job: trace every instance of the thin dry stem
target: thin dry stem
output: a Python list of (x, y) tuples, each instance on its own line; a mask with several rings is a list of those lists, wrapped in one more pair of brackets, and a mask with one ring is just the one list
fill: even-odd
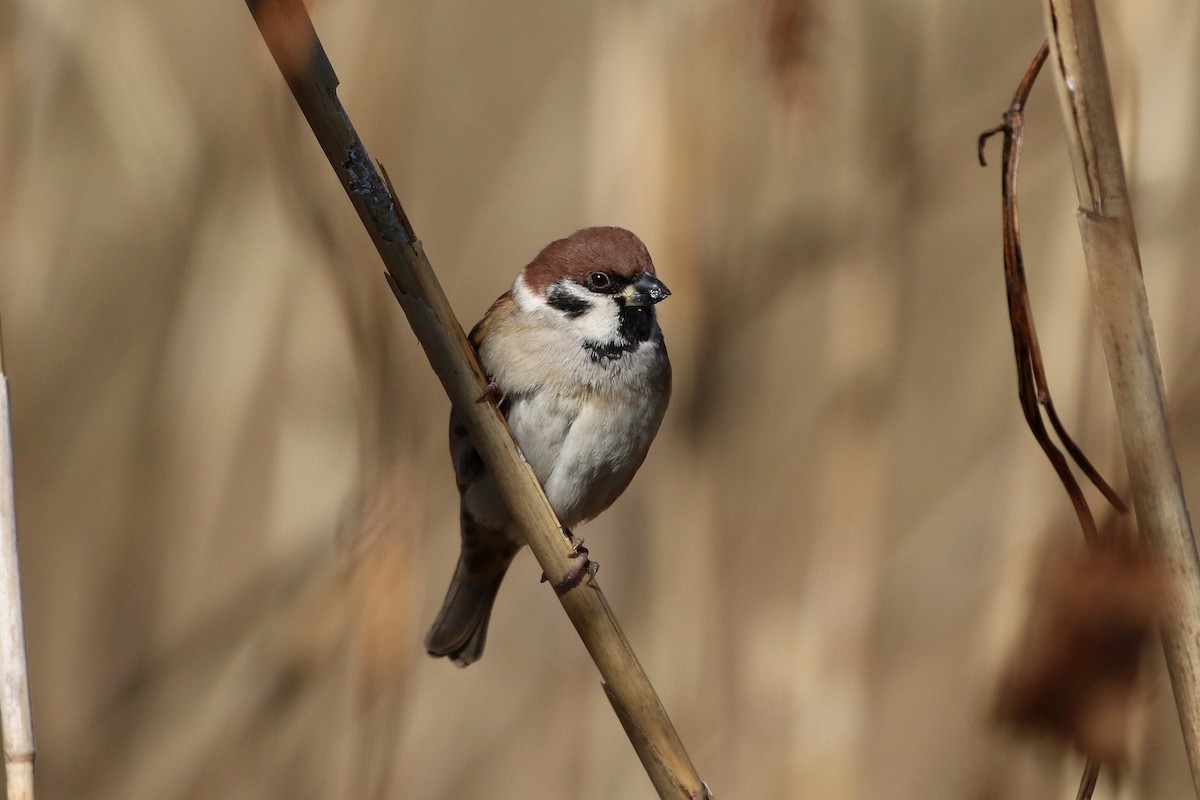
[(0, 592), (4, 593), (0, 601), (0, 719), (2, 723), (8, 800), (32, 800), (34, 796), (34, 743), (22, 609), (16, 533), (9, 393), (0, 346)]
[(1089, 757), (1086, 762), (1076, 796), (1076, 800), (1091, 800), (1098, 781), (1101, 765), (1097, 759)]
[(1194, 782), (1200, 791), (1200, 567), (1175, 455), (1171, 444), (1163, 378), (1142, 274), (1133, 218), (1127, 192), (1107, 69), (1093, 0), (1044, 0), (1045, 18), (1062, 112), (1065, 120), (1080, 206), (1078, 220), (1129, 474), (1132, 496), (1142, 536), (1175, 580), (1169, 618), (1163, 628), (1164, 647)]
[(985, 165), (984, 144), (994, 134), (1003, 134), (1002, 195), (1003, 211), (1003, 256), (1006, 288), (1015, 353), (1020, 405), (1028, 426), (1064, 486), (1078, 518), (1084, 538), (1090, 544), (1096, 544), (1098, 532), (1094, 517), (1065, 457), (1051, 439), (1042, 416), (1042, 408), (1063, 447), (1079, 467), (1118, 512), (1126, 513), (1126, 506), (1093, 466), (1067, 432), (1056, 411), (1045, 370), (1036, 329), (1025, 272), (1019, 222), (1017, 180), (1024, 129), (1023, 114), (1029, 95), (1048, 54), (1048, 43), (1043, 42), (1019, 84), (1002, 124), (981, 134), (978, 141), (980, 163)]
[[(393, 289), (446, 392), (465, 419), (471, 437), (552, 586), (560, 583), (571, 566), (570, 546), (534, 474), (523, 459), (494, 403), (476, 403), (488, 383), (386, 175), (381, 175), (362, 144), (336, 94), (338, 80), (300, 0), (246, 0), (258, 27), (301, 109), (373, 241), (387, 269)], [(559, 599), (593, 659), (634, 746), (661, 798), (678, 800), (710, 797), (667, 715), (594, 578), (559, 592)]]
[[(986, 141), (998, 132), (1003, 134), (1002, 196), (1003, 250), (1006, 289), (1016, 360), (1020, 404), (1030, 430), (1054, 468), (1075, 509), (1084, 539), (1091, 547), (1099, 544), (1099, 535), (1093, 514), (1065, 458), (1052, 441), (1046, 429), (1039, 407), (1043, 409), (1064, 449), (1119, 514), (1127, 514), (1127, 507), (1094, 467), (1066, 431), (1054, 406), (1039, 344), (1025, 271), (1019, 222), (1017, 180), (1024, 133), (1024, 109), (1035, 82), (1049, 54), (1049, 42), (1044, 40), (1020, 82), (1002, 124), (981, 134), (978, 141), (980, 163), (985, 166), (984, 149)], [(1076, 800), (1090, 800), (1101, 766), (1099, 760), (1089, 756), (1081, 780)]]

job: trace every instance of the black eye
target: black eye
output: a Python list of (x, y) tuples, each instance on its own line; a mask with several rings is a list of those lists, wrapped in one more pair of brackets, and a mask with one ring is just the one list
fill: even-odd
[(611, 278), (607, 273), (600, 271), (596, 271), (587, 275), (586, 284), (591, 290), (603, 290), (609, 288), (612, 282)]

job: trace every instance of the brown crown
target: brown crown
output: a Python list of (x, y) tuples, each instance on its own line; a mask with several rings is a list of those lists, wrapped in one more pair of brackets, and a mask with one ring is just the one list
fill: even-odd
[(535, 292), (543, 295), (549, 286), (564, 277), (582, 282), (590, 272), (599, 270), (632, 279), (643, 274), (654, 274), (654, 267), (646, 246), (634, 233), (620, 227), (592, 227), (579, 230), (564, 239), (555, 240), (545, 247), (524, 270), (526, 284)]

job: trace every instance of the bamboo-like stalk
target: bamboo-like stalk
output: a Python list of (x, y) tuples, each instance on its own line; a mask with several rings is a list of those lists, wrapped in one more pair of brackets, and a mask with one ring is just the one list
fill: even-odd
[(1043, 0), (1047, 35), (1072, 158), (1079, 201), (1078, 221), (1116, 409), (1138, 523), (1145, 541), (1175, 579), (1169, 617), (1162, 629), (1164, 648), (1195, 786), (1200, 790), (1200, 565), (1170, 435), (1162, 373), (1142, 274), (1133, 218), (1125, 181), (1108, 74), (1093, 0)]
[[(337, 78), (301, 0), (245, 0), (263, 36), (302, 111), (379, 252), (401, 306), (452, 402), (465, 418), (470, 436), (527, 539), (551, 586), (559, 584), (572, 564), (570, 545), (538, 481), (518, 450), (504, 421), (493, 402), (480, 402), (485, 392), (486, 379), (388, 179), (376, 169), (336, 95)], [(559, 599), (600, 672), (607, 693), (661, 799), (684, 800), (711, 797), (594, 578), (559, 592)]]
[(34, 743), (20, 586), (15, 518), (12, 445), (8, 385), (0, 345), (0, 594), (0, 724), (3, 734), (7, 795), (10, 800), (34, 800)]

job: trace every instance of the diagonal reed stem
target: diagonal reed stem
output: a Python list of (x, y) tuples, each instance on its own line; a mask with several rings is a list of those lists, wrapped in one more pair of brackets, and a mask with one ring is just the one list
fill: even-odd
[[(477, 402), (487, 386), (476, 358), (391, 185), (367, 153), (336, 93), (338, 81), (301, 0), (247, 0), (247, 5), (298, 104), (384, 262), (396, 296), (451, 401), (464, 417), (471, 437), (513, 515), (526, 532), (529, 544), (551, 585), (559, 584), (571, 565), (570, 546), (534, 474), (522, 458), (501, 415), (493, 403)], [(711, 797), (595, 580), (583, 581), (559, 593), (559, 599), (600, 672), (607, 693), (661, 799), (698, 800)]]

